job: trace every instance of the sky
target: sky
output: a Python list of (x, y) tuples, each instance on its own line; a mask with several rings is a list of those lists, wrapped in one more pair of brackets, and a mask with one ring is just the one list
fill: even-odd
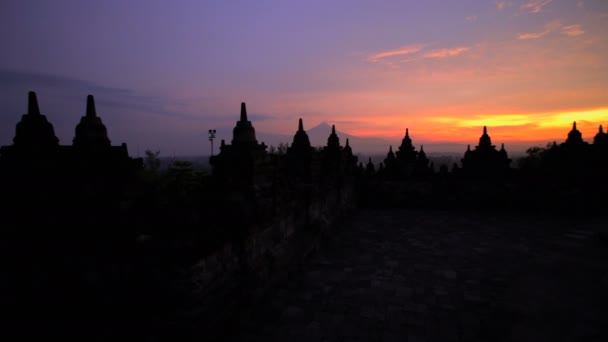
[(11, 144), (16, 124), (27, 108), (27, 91), (36, 91), (42, 113), (52, 122), (61, 144), (71, 144), (75, 126), (84, 113), (87, 93), (95, 95), (97, 112), (106, 125), (113, 144), (127, 143), (131, 154), (143, 153), (145, 149), (161, 150), (161, 154), (199, 155), (208, 152), (208, 129), (229, 132), (239, 117), (240, 103), (246, 101), (250, 119), (258, 132), (293, 135), (301, 116), (307, 129), (325, 121), (352, 135), (385, 139), (396, 146), (408, 127), (414, 142), (444, 147), (445, 143), (476, 144), (485, 124), (494, 142), (508, 146), (563, 141), (575, 120), (585, 139), (591, 140), (601, 124), (608, 127), (608, 2), (604, 0), (452, 0), (398, 1), (322, 0), (293, 1), (109, 0), (2, 0), (0, 8), (0, 145)]

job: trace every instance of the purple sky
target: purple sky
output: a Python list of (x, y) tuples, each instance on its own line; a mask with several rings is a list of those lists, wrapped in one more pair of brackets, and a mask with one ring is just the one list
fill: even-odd
[[(608, 29), (608, 1), (540, 0), (511, 1), (451, 0), (400, 1), (264, 1), (50, 0), (46, 1), (4, 0), (0, 3), (0, 145), (10, 144), (14, 134), (14, 126), (26, 109), (27, 90), (37, 91), (41, 110), (51, 121), (62, 144), (70, 144), (75, 126), (84, 112), (86, 94), (95, 94), (98, 112), (107, 127), (113, 144), (128, 142), (131, 154), (148, 149), (160, 149), (163, 154), (198, 154), (207, 152), (206, 130), (210, 128), (233, 127), (242, 101), (246, 101), (257, 131), (293, 135), (300, 115), (308, 128), (323, 121), (337, 124), (343, 131), (395, 140), (409, 122), (421, 132), (429, 127), (420, 118), (463, 118), (464, 113), (502, 115), (608, 109), (607, 35)], [(574, 89), (589, 94), (566, 100), (541, 99), (543, 86), (556, 94)], [(554, 68), (524, 69), (529, 55), (549, 58)], [(420, 140), (440, 140), (422, 132)], [(442, 139), (449, 142), (451, 135), (446, 130)], [(529, 78), (535, 71), (543, 81)], [(530, 66), (540, 62), (530, 58)]]

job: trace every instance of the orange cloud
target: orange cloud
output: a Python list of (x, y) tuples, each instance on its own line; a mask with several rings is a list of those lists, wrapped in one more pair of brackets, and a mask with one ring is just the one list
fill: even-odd
[(443, 58), (455, 56), (459, 55), (469, 50), (469, 47), (459, 47), (455, 48), (447, 49), (442, 49), (431, 51), (425, 54), (424, 57), (427, 58)]
[(407, 55), (419, 52), (425, 47), (422, 43), (417, 45), (411, 45), (402, 47), (398, 49), (385, 51), (374, 54), (368, 57), (368, 61), (376, 62), (382, 59), (389, 57)]
[[(563, 33), (569, 35), (566, 31), (569, 32), (576, 32), (577, 26), (580, 31), (580, 25), (563, 26), (559, 20), (553, 20), (545, 25), (545, 30), (541, 32), (531, 33), (525, 33), (519, 34), (518, 39), (523, 40), (533, 39), (537, 39), (542, 37), (561, 28)], [(563, 30), (569, 28), (565, 31)], [(580, 34), (584, 33), (584, 31), (581, 33)]]
[[(403, 50), (379, 51), (382, 63), (408, 58), (413, 62), (401, 63), (398, 71), (379, 68), (365, 59), (343, 64), (315, 72), (319, 85), (332, 79), (332, 85), (290, 94), (290, 98), (277, 98), (276, 94), (268, 94), (268, 101), (289, 104), (289, 108), (281, 108), (275, 113), (304, 113), (306, 128), (324, 120), (334, 121), (343, 120), (351, 121), (340, 124), (340, 130), (358, 135), (386, 138), (398, 140), (403, 137), (404, 129), (409, 127), (415, 143), (451, 141), (476, 144), (484, 125), (488, 126), (493, 140), (498, 143), (518, 142), (525, 146), (532, 146), (529, 141), (537, 141), (542, 145), (551, 140), (563, 141), (575, 120), (585, 139), (592, 139), (600, 123), (608, 125), (608, 102), (606, 80), (597, 72), (606, 69), (608, 63), (604, 57), (608, 38), (597, 34), (591, 23), (584, 23), (585, 35), (595, 40), (594, 45), (586, 44), (580, 39), (569, 39), (564, 31), (573, 30), (577, 22), (564, 25), (557, 20), (542, 25), (538, 31), (548, 31), (551, 38), (565, 37), (558, 41), (551, 39), (542, 39), (532, 44), (515, 39), (484, 42), (469, 46), (465, 53), (457, 44), (454, 48), (428, 47), (404, 55), (388, 54), (395, 57), (384, 57), (383, 53)], [(333, 80), (341, 80), (338, 87), (333, 84)], [(259, 122), (263, 126), (271, 122)], [(460, 54), (458, 58), (448, 58)]]
[(533, 39), (537, 39), (542, 37), (551, 32), (547, 30), (544, 31), (536, 33), (527, 33), (519, 34), (518, 39), (523, 40)]
[(545, 5), (547, 5), (553, 1), (554, 0), (532, 0), (527, 3), (521, 5), (520, 8), (523, 11), (531, 13), (539, 13)]
[(586, 31), (582, 30), (581, 25), (568, 25), (570, 26), (566, 26), (562, 27), (562, 33), (565, 35), (572, 37), (581, 35), (585, 33), (585, 32)]
[[(386, 58), (397, 56), (414, 55), (414, 56), (403, 59), (399, 62), (411, 62), (426, 58), (438, 59), (460, 55), (470, 49), (469, 47), (459, 47), (433, 50), (421, 55), (417, 53), (420, 52), (427, 46), (423, 44), (418, 45), (412, 45), (393, 50), (379, 52), (368, 57), (367, 61), (376, 62), (381, 61)], [(400, 67), (392, 61), (385, 61), (384, 64), (394, 67), (396, 70)]]

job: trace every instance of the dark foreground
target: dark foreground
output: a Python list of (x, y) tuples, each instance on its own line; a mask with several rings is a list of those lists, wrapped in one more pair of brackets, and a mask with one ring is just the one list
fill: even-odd
[(223, 337), (238, 341), (608, 341), (608, 244), (595, 234), (605, 223), (604, 219), (581, 219), (501, 214), (487, 214), (393, 210), (360, 212), (294, 275), (283, 286), (242, 315), (240, 322)]

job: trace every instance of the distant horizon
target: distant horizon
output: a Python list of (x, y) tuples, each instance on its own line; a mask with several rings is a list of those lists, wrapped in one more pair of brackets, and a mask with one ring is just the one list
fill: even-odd
[[(473, 148), (478, 144), (478, 139), (473, 142), (444, 141), (434, 142), (418, 142), (413, 134), (410, 135), (417, 150), (423, 145), (426, 153), (439, 156), (443, 154), (448, 155), (457, 155), (464, 154), (468, 144)], [(504, 144), (507, 151), (510, 155), (520, 156), (525, 155), (525, 151), (529, 148), (534, 147), (545, 147), (554, 141), (559, 144), (564, 142), (566, 138), (547, 141), (536, 140), (538, 141), (512, 141)], [(397, 140), (374, 137), (372, 138), (385, 141), (387, 144), (385, 149), (373, 149), (365, 148), (361, 151), (357, 150), (357, 146), (350, 142), (354, 154), (361, 154), (366, 156), (375, 155), (382, 155), (388, 153), (389, 146), (392, 146), (393, 150), (397, 150), (403, 138), (403, 136)], [(271, 135), (272, 136), (283, 136), (290, 141), (280, 141), (291, 145), (293, 137), (286, 134), (274, 134), (266, 132), (256, 132), (257, 139), (259, 143), (266, 143), (268, 151), (271, 146), (277, 147), (279, 143), (269, 144), (259, 138), (261, 136)], [(343, 132), (336, 128), (337, 134), (340, 139), (341, 146), (344, 146), (346, 137), (353, 138), (365, 139), (370, 137), (361, 137), (350, 134), (347, 132)], [(175, 154), (175, 157), (208, 157), (211, 155), (209, 150), (206, 152), (202, 151), (197, 154)], [(327, 136), (329, 136), (331, 125), (327, 122), (323, 121), (310, 129), (328, 128)], [(215, 154), (219, 153), (219, 145), (222, 139), (219, 135), (214, 141), (214, 148)], [(325, 140), (321, 141), (315, 141), (311, 140), (312, 147), (322, 147), (326, 145)], [(164, 158), (173, 158), (174, 154), (166, 154), (161, 151), (160, 156)], [(593, 143), (593, 136), (587, 139), (583, 132), (583, 140), (589, 143)], [(229, 138), (224, 138), (226, 144), (231, 144), (231, 134)], [(502, 142), (496, 142), (493, 138), (493, 144), (500, 148)], [(452, 148), (441, 150), (439, 146), (445, 146), (448, 145)], [(492, 138), (491, 127), (488, 127), (488, 133)], [(141, 154), (145, 153), (145, 150), (139, 153)], [(224, 127), (220, 129), (228, 129)]]
[[(401, 136), (360, 136), (336, 129), (343, 146), (347, 138), (351, 138), (351, 146), (357, 154), (357, 143), (360, 143), (360, 152), (365, 155), (373, 155), (386, 153), (391, 145), (396, 151), (406, 133)], [(410, 136), (417, 149), (425, 145), (425, 152), (432, 153), (463, 153), (468, 145), (474, 147), (481, 134), (482, 127), (477, 127), (479, 134), (476, 139), (466, 140), (418, 140), (415, 131), (411, 130)], [(493, 127), (488, 125), (488, 133), (492, 137), (494, 145), (499, 146), (503, 144), (509, 153), (523, 154), (527, 148), (538, 146), (543, 147), (555, 141), (559, 143), (564, 142), (568, 132), (572, 129), (572, 124), (569, 129), (564, 131), (564, 137), (560, 139), (536, 140), (510, 140), (498, 141), (493, 135)], [(277, 146), (282, 143), (290, 144), (296, 131), (295, 124), (291, 134), (283, 132), (273, 133), (256, 130), (257, 142), (264, 143), (268, 146)], [(308, 129), (305, 125), (305, 131), (315, 131), (316, 134), (311, 137), (311, 144), (315, 147), (321, 147), (325, 145), (326, 140), (330, 133), (332, 124), (326, 119)], [(219, 148), (220, 141), (225, 140), (228, 145), (231, 141), (233, 127), (225, 126), (214, 128), (217, 132), (213, 148)], [(145, 147), (143, 151), (147, 150), (160, 151), (162, 157), (169, 158), (173, 156), (192, 157), (210, 155), (202, 150), (192, 153), (165, 152), (159, 148)], [(139, 156), (143, 155), (141, 148), (138, 144), (134, 152), (132, 146), (127, 145), (130, 149), (130, 154)], [(578, 131), (582, 123), (586, 128), (594, 124), (585, 120), (576, 122)], [(55, 130), (61, 145), (71, 145), (70, 139), (63, 139)], [(588, 134), (582, 133), (584, 141), (591, 143), (595, 134)], [(471, 134), (476, 127), (462, 128), (463, 132)], [(200, 137), (203, 142), (209, 138), (202, 133)], [(4, 143), (0, 141), (0, 145), (12, 145), (12, 137), (10, 143)], [(255, 120), (249, 120), (256, 128)], [(61, 144), (66, 140), (70, 141), (68, 144)], [(121, 143), (113, 142), (116, 146)], [(209, 149), (211, 144), (207, 141)], [(47, 117), (52, 124), (52, 119)], [(597, 127), (604, 126), (600, 123)], [(22, 115), (18, 115), (19, 121)], [(599, 132), (596, 127), (595, 133)]]
[[(207, 131), (211, 129), (230, 130), (238, 118), (239, 104), (246, 101), (251, 121), (260, 135), (292, 135), (301, 116), (309, 129), (324, 121), (335, 124), (339, 130), (363, 139), (380, 138), (396, 145), (409, 127), (415, 144), (476, 144), (483, 126), (488, 126), (495, 145), (505, 143), (508, 150), (524, 149), (524, 145), (564, 140), (574, 120), (588, 142), (601, 124), (608, 126), (608, 11), (606, 0), (473, 0), (465, 2), (390, 0), (380, 2), (358, 1), (210, 1), (184, 0), (174, 3), (159, 0), (103, 1), (81, 0), (29, 1), (5, 0), (0, 7), (0, 37), (4, 48), (0, 58), (0, 145), (11, 144), (15, 126), (26, 109), (27, 91), (37, 91), (42, 114), (47, 115), (62, 143), (72, 142), (75, 125), (84, 113), (86, 95), (91, 94), (96, 97), (97, 110), (114, 144), (127, 143), (131, 151), (154, 149), (169, 154), (192, 155), (208, 150)], [(373, 149), (377, 146), (359, 146), (354, 149)]]

